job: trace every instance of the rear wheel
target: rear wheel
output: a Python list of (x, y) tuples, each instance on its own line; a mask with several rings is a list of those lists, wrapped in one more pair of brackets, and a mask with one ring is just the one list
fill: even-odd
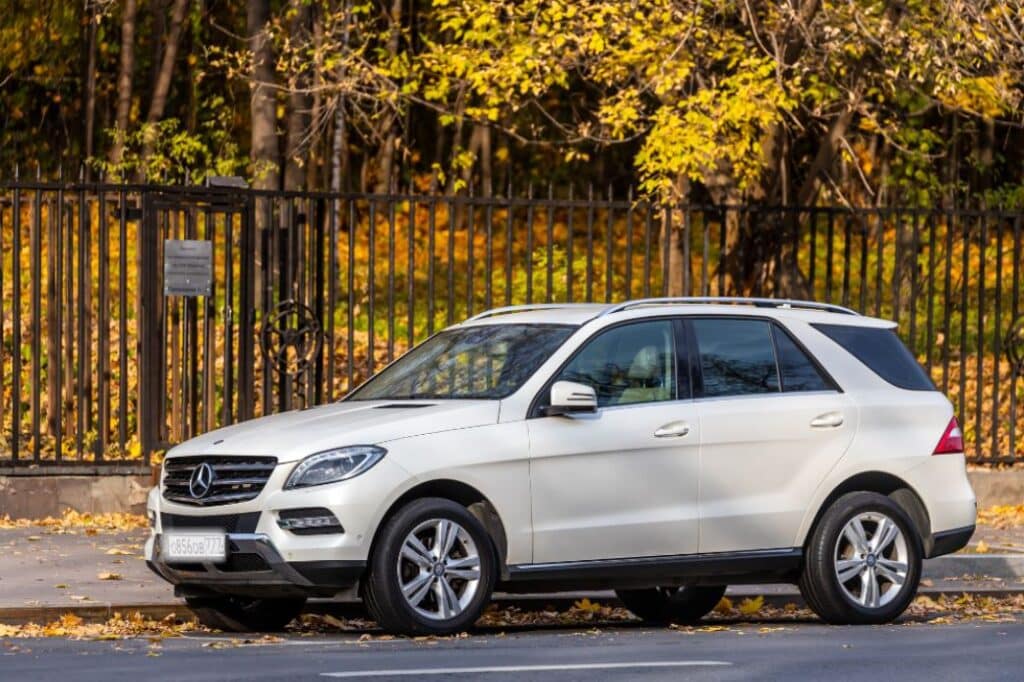
[(239, 632), (269, 632), (280, 631), (302, 612), (306, 600), (302, 598), (259, 599), (230, 596), (219, 597), (186, 598), (186, 604), (195, 614), (201, 624), (214, 629)]
[(617, 596), (629, 610), (646, 622), (661, 624), (690, 624), (699, 621), (717, 605), (726, 591), (726, 586), (687, 586), (685, 587), (662, 587), (627, 590), (616, 590)]
[(475, 623), (489, 599), (496, 579), (497, 559), (489, 536), (479, 520), (460, 504), (441, 498), (425, 498), (411, 502), (388, 520), (377, 541), (363, 590), (364, 601), (370, 613), (382, 628), (391, 632), (420, 635), (448, 634), (463, 631)]
[(799, 584), (801, 592), (808, 604), (822, 619), (835, 624), (873, 624), (890, 622), (902, 614), (916, 594), (921, 572), (922, 543), (919, 531), (901, 507), (884, 495), (868, 492), (854, 492), (842, 496), (826, 511), (813, 532), (807, 547), (804, 569)]

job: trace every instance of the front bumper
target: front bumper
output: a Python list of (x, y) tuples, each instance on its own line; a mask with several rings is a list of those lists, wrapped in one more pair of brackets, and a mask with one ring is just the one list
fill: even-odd
[(365, 562), (337, 560), (286, 562), (267, 536), (261, 533), (227, 533), (228, 560), (220, 564), (209, 562), (181, 563), (167, 563), (161, 555), (161, 536), (157, 534), (152, 537), (152, 549), (147, 564), (154, 572), (175, 586), (177, 596), (206, 596), (212, 594), (224, 594), (265, 597), (276, 596), (312, 596), (329, 597), (355, 586), (365, 570)]

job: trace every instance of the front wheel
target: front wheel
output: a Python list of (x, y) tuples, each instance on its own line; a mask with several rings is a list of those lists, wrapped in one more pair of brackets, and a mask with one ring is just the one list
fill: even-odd
[(273, 632), (280, 631), (302, 612), (306, 600), (302, 598), (259, 599), (231, 596), (220, 597), (186, 598), (186, 604), (195, 614), (201, 624), (214, 629), (238, 632)]
[(440, 635), (463, 631), (475, 623), (489, 599), (497, 577), (497, 559), (489, 536), (480, 521), (461, 505), (443, 498), (424, 498), (408, 503), (386, 522), (375, 545), (363, 591), (364, 602), (374, 619), (385, 631), (414, 635)]
[(876, 624), (890, 622), (902, 614), (916, 594), (921, 572), (922, 543), (919, 531), (901, 507), (884, 495), (868, 492), (853, 492), (842, 496), (827, 509), (811, 536), (806, 552), (804, 569), (799, 584), (801, 592), (810, 607), (825, 621), (835, 624)]
[(660, 587), (655, 588), (624, 590), (616, 590), (617, 595), (627, 609), (646, 622), (660, 624), (691, 624), (697, 622), (718, 605), (726, 590), (726, 586), (712, 586)]

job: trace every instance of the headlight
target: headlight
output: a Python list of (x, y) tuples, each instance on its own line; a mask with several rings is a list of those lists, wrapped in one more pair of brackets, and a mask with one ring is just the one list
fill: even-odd
[(374, 466), (388, 452), (382, 447), (365, 445), (336, 448), (308, 456), (298, 464), (289, 476), (283, 488), (288, 489), (300, 488), (337, 482), (355, 477)]

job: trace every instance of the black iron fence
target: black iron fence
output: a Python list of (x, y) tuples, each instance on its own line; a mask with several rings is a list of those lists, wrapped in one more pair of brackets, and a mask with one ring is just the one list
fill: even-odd
[(650, 295), (774, 295), (819, 299), (899, 321), (901, 334), (958, 409), (974, 460), (1007, 461), (1024, 458), (1020, 435), (1023, 392), (1021, 212), (940, 210), (691, 206), (665, 207), (628, 197), (557, 198), (552, 191), (515, 197), (290, 193), (218, 187), (179, 187), (18, 182), (0, 184), (0, 466), (17, 472), (25, 465), (103, 471), (107, 465), (149, 464), (151, 454), (206, 430), (263, 414), (335, 400), (407, 348), (438, 329), (492, 306), (526, 302), (611, 301)]

